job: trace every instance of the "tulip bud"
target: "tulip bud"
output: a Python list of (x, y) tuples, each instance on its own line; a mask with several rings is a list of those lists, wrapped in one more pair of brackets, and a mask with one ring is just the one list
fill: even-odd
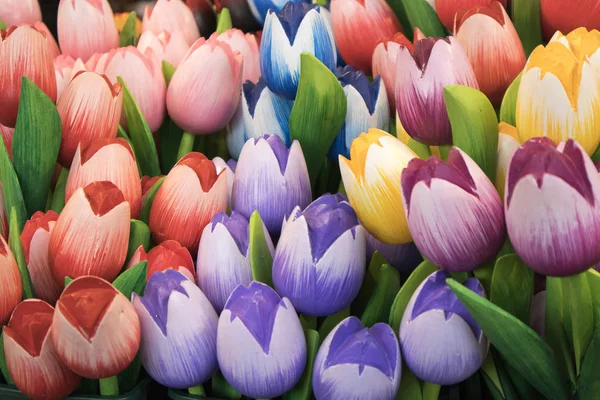
[(177, 271), (156, 272), (147, 283), (144, 296), (132, 295), (132, 302), (139, 317), (142, 330), (142, 336), (140, 352), (142, 365), (151, 377), (160, 384), (170, 388), (183, 389), (200, 385), (211, 377), (218, 367), (216, 349), (218, 316), (205, 295), (194, 283)]
[(166, 271), (171, 269), (178, 272), (191, 281), (194, 282), (196, 278), (194, 263), (189, 251), (174, 240), (168, 240), (151, 249), (148, 253), (146, 257), (148, 261), (147, 281), (158, 271)]
[(48, 253), (48, 249), (51, 233), (59, 216), (54, 211), (50, 210), (45, 214), (39, 211), (34, 214), (31, 219), (26, 222), (21, 236), (21, 240), (26, 262), (36, 295), (41, 299), (51, 304), (55, 304), (63, 290), (64, 284), (58, 284), (55, 280), (49, 264)]
[(275, 236), (279, 235), (284, 217), (290, 214), (296, 206), (303, 208), (309, 204), (312, 197), (309, 177), (305, 159), (299, 141), (294, 141), (288, 150), (283, 141), (276, 135), (265, 135), (260, 138), (248, 140), (242, 150), (236, 170), (232, 192), (232, 209), (249, 219), (252, 213), (257, 210), (271, 235)]
[[(71, 57), (67, 55), (61, 55), (56, 57), (53, 62), (55, 73), (57, 88), (57, 98), (59, 100), (62, 93), (70, 81), (74, 74), (72, 72), (74, 68), (75, 60)], [(82, 70), (86, 70), (84, 64)]]
[(3, 325), (8, 321), (13, 310), (21, 300), (22, 292), (22, 285), (18, 266), (9, 246), (5, 239), (0, 235), (0, 320), (0, 324)]
[(313, 372), (312, 386), (317, 400), (326, 399), (394, 399), (399, 388), (401, 377), (401, 356), (398, 341), (391, 327), (384, 323), (378, 323), (370, 328), (366, 328), (357, 317), (352, 316), (345, 319), (332, 330), (325, 339), (316, 356)]
[(548, 40), (554, 35), (556, 31), (565, 32), (570, 32), (580, 27), (584, 27), (588, 29), (600, 30), (600, 22), (598, 4), (594, 2), (591, 3), (586, 0), (571, 0), (566, 3), (554, 0), (540, 0), (541, 19), (544, 39)]
[(234, 52), (237, 51), (242, 55), (243, 65), (242, 82), (246, 82), (248, 80), (252, 82), (257, 82), (260, 77), (260, 68), (259, 47), (255, 34), (245, 33), (239, 29), (229, 29), (220, 34), (215, 33), (211, 36), (215, 36), (220, 41), (228, 44)]
[(23, 24), (34, 24), (34, 23), (42, 20), (42, 16), (40, 6), (38, 0), (2, 0), (0, 8), (0, 18), (6, 26), (11, 26)]
[(257, 282), (253, 282), (246, 286), (239, 285), (232, 293), (219, 319), (217, 333), (217, 354), (219, 366), (226, 380), (237, 390), (246, 396), (254, 398), (271, 398), (280, 396), (291, 389), (300, 379), (306, 363), (306, 342), (301, 324), (292, 303), (286, 298), (282, 298), (267, 285)]
[(464, 85), (479, 88), (475, 74), (467, 56), (462, 48), (455, 38), (429, 38), (417, 41), (412, 52), (402, 45), (397, 53), (396, 98), (396, 109), (402, 125), (406, 131), (413, 139), (428, 145), (443, 145), (452, 143), (452, 133), (447, 111), (444, 100), (444, 87), (448, 85)]
[(316, 57), (326, 66), (333, 71), (337, 63), (337, 55), (335, 42), (331, 25), (321, 8), (301, 1), (296, 3), (288, 2), (278, 14), (272, 10), (267, 13), (261, 41), (260, 62), (262, 76), (265, 80), (270, 90), (279, 95), (291, 100), (295, 98), (300, 76), (300, 55), (304, 52), (308, 52)]
[(197, 252), (201, 233), (214, 215), (227, 210), (227, 176), (223, 171), (217, 175), (214, 164), (201, 153), (190, 153), (185, 156), (173, 167), (163, 182), (154, 199), (149, 218), (149, 226), (155, 242), (159, 243), (169, 240), (175, 240), (188, 249), (194, 256)]
[(386, 244), (378, 240), (368, 232), (366, 232), (366, 248), (367, 260), (371, 260), (375, 251), (379, 252), (390, 265), (401, 273), (406, 274), (410, 274), (422, 261), (422, 257), (416, 246), (412, 243), (393, 245)]
[(40, 299), (30, 299), (22, 302), (16, 307), (7, 326), (3, 330), (3, 339), (6, 362), (10, 375), (18, 389), (29, 398), (51, 400), (57, 400), (66, 397), (79, 385), (81, 378), (69, 369), (60, 359), (54, 347), (50, 334), (54, 312), (54, 308)]
[(163, 30), (173, 34), (179, 29), (190, 47), (201, 36), (193, 14), (190, 8), (181, 0), (158, 0), (154, 7), (146, 6), (143, 17), (142, 31), (151, 31), (159, 35)]
[[(248, 0), (248, 4), (252, 13), (258, 22), (262, 25), (264, 25), (265, 19), (268, 14), (268, 11), (272, 10), (274, 12), (279, 13), (288, 1), (276, 0)], [(290, 0), (290, 2), (296, 3), (301, 0)]]
[(177, 69), (170, 82), (167, 94), (167, 106), (170, 116), (176, 124), (187, 132), (197, 135), (214, 133), (223, 128), (232, 118), (239, 103), (242, 71), (242, 56), (237, 52), (233, 52), (229, 45), (220, 41), (214, 37), (208, 40), (202, 38), (195, 42)]
[(377, 239), (389, 244), (402, 244), (411, 242), (412, 238), (407, 225), (399, 182), (403, 170), (411, 160), (416, 156), (413, 151), (393, 136), (383, 131), (376, 129), (370, 129), (367, 134), (362, 134), (352, 143), (349, 160), (340, 155), (339, 160), (342, 179), (350, 202), (362, 225)]
[(508, 124), (501, 122), (499, 125), (497, 160), (496, 176), (495, 185), (501, 199), (504, 199), (504, 194), (506, 178), (511, 159), (514, 153), (520, 146), (518, 139), (518, 134), (515, 128)]
[(44, 33), (46, 37), (48, 46), (52, 59), (54, 59), (62, 54), (54, 37), (46, 25), (42, 21), (38, 21), (33, 23), (33, 27), (39, 31)]
[(71, 81), (65, 89), (58, 102), (57, 108), (62, 120), (62, 141), (58, 159), (60, 164), (65, 167), (69, 167), (78, 147), (87, 148), (95, 139), (102, 138), (108, 139), (115, 138), (117, 133), (122, 106), (122, 87), (119, 83), (112, 85), (106, 76), (91, 72), (79, 72)]
[(0, 30), (0, 94), (0, 124), (10, 127), (14, 127), (16, 123), (21, 89), (22, 77), (26, 77), (39, 87), (52, 101), (56, 102), (56, 83), (53, 66), (53, 61), (46, 34), (29, 25), (11, 26), (7, 31)]
[(163, 31), (157, 34), (147, 29), (140, 37), (137, 46), (137, 48), (143, 55), (149, 47), (153, 50), (155, 56), (160, 60), (164, 60), (177, 67), (186, 54), (190, 47), (183, 34), (180, 30), (176, 30), (172, 34), (167, 31)]
[[(1, 135), (8, 152), (10, 158), (12, 159), (12, 141), (14, 134), (14, 128), (10, 128), (2, 125), (0, 123), (0, 135)], [(0, 193), (1, 197), (2, 193)]]
[[(435, 10), (442, 24), (450, 31), (454, 28), (455, 17), (459, 11), (471, 9), (476, 7), (489, 6), (497, 0), (427, 0)], [(507, 6), (507, 0), (498, 0), (505, 9)]]
[(215, 157), (212, 161), (215, 166), (217, 175), (218, 175), (224, 170), (226, 171), (228, 188), (228, 208), (231, 209), (231, 204), (232, 188), (234, 179), (234, 175), (237, 165), (237, 160), (231, 159), (226, 162), (220, 157)]
[(60, 0), (57, 19), (59, 43), (63, 53), (75, 58), (87, 60), (96, 52), (103, 53), (119, 47), (119, 33), (116, 27), (111, 6), (107, 0)]
[(140, 322), (134, 308), (127, 298), (108, 282), (95, 276), (85, 276), (74, 280), (65, 289), (57, 303), (52, 323), (52, 339), (60, 359), (75, 373), (89, 379), (102, 379), (116, 375), (124, 370), (134, 359), (140, 346)]
[[(454, 293), (446, 283), (446, 279), (450, 277), (448, 272), (440, 270), (433, 273), (421, 283), (410, 299), (402, 318), (399, 335), (402, 354), (409, 369), (419, 378), (427, 382), (442, 385), (453, 385), (465, 380), (479, 369), (486, 357), (489, 342), (481, 329)], [(485, 297), (484, 289), (476, 278), (468, 278), (462, 285), (481, 297)]]
[(64, 277), (75, 278), (86, 275), (99, 276), (111, 281), (117, 276), (126, 259), (130, 229), (130, 207), (120, 190), (112, 182), (100, 181), (88, 185), (84, 188), (77, 189), (66, 204), (57, 221), (50, 235), (49, 252), (48, 258), (54, 277), (58, 284), (64, 285)]

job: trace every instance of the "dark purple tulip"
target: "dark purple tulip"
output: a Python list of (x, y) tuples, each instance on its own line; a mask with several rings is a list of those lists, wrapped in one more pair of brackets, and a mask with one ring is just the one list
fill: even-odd
[(401, 273), (407, 274), (413, 271), (422, 261), (422, 257), (414, 243), (403, 244), (399, 245), (389, 245), (378, 240), (365, 230), (366, 240), (367, 260), (370, 260), (375, 252), (378, 251), (385, 259), (389, 264)]

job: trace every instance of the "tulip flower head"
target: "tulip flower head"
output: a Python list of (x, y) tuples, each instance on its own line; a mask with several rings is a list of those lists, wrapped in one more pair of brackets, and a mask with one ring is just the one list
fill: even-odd
[(149, 47), (154, 51), (154, 56), (161, 60), (167, 61), (175, 67), (177, 67), (186, 54), (190, 46), (180, 30), (175, 30), (172, 34), (167, 31), (163, 31), (157, 34), (149, 30), (147, 30), (141, 34), (136, 48), (144, 55)]
[(395, 334), (390, 326), (384, 323), (378, 323), (370, 328), (365, 328), (357, 317), (352, 316), (345, 319), (336, 326), (325, 339), (316, 356), (312, 382), (314, 394), (317, 400), (326, 399), (394, 399), (399, 388), (401, 377), (401, 356), (398, 341)]
[(34, 24), (34, 23), (42, 20), (42, 16), (40, 6), (38, 0), (2, 0), (2, 7), (0, 7), (0, 18), (6, 26), (13, 26), (23, 24)]
[(422, 257), (416, 246), (412, 243), (393, 245), (386, 244), (378, 240), (368, 232), (366, 232), (366, 246), (367, 262), (371, 260), (375, 251), (379, 252), (388, 263), (402, 274), (408, 274), (414, 270), (422, 261)]
[(142, 332), (140, 353), (142, 365), (152, 378), (159, 383), (170, 388), (183, 389), (202, 384), (213, 375), (217, 368), (217, 356), (216, 349), (218, 316), (205, 295), (193, 282), (177, 271), (169, 270), (156, 272), (147, 283), (144, 296), (132, 295), (132, 302), (139, 317)]
[(243, 30), (237, 29), (229, 29), (220, 34), (215, 33), (211, 36), (215, 36), (220, 41), (228, 44), (234, 52), (237, 51), (242, 55), (243, 63), (242, 81), (244, 82), (248, 80), (252, 82), (257, 82), (260, 76), (259, 44), (255, 35), (248, 33), (244, 34)]
[(0, 235), (0, 317), (0, 324), (4, 325), (8, 320), (13, 310), (21, 300), (22, 292), (22, 285), (18, 266), (9, 246), (5, 239)]
[(237, 160), (231, 159), (226, 162), (220, 157), (215, 157), (212, 161), (215, 166), (217, 175), (221, 173), (221, 171), (226, 170), (228, 189), (228, 207), (231, 208), (231, 204), (232, 188), (234, 179), (234, 175), (237, 165)]
[(600, 3), (583, 0), (571, 0), (567, 3), (554, 0), (540, 0), (541, 19), (544, 39), (548, 40), (554, 35), (556, 31), (566, 32), (570, 32), (580, 27), (584, 27), (588, 29), (595, 29), (600, 30)]
[(254, 398), (272, 398), (280, 396), (291, 389), (300, 379), (306, 363), (306, 342), (300, 321), (292, 304), (286, 297), (282, 298), (267, 285), (257, 282), (253, 282), (246, 286), (239, 285), (231, 295), (219, 319), (217, 333), (217, 354), (219, 367), (225, 378), (234, 388), (246, 396)]
[[(488, 341), (481, 329), (454, 293), (446, 283), (446, 279), (451, 276), (445, 271), (436, 271), (424, 280), (412, 296), (402, 318), (399, 335), (402, 354), (409, 369), (419, 378), (427, 382), (442, 385), (452, 385), (467, 379), (480, 368), (487, 355)], [(484, 289), (476, 278), (469, 278), (462, 284), (481, 297), (485, 297)]]
[(516, 128), (503, 122), (502, 121), (499, 125), (497, 160), (496, 176), (495, 185), (501, 199), (504, 199), (504, 194), (506, 178), (511, 159), (514, 153), (520, 146), (518, 139), (518, 134)]
[(200, 37), (200, 33), (193, 14), (190, 8), (181, 0), (158, 0), (154, 7), (146, 6), (143, 17), (143, 22), (142, 29), (144, 32), (149, 30), (157, 34), (166, 31), (173, 34), (179, 29), (190, 47)]
[(54, 59), (62, 54), (54, 37), (46, 25), (42, 21), (38, 21), (34, 23), (33, 22), (32, 26), (39, 31), (44, 33), (46, 37), (48, 47), (50, 51), (51, 57)]
[(60, 55), (54, 59), (54, 66), (56, 79), (57, 89), (57, 99), (60, 99), (62, 93), (73, 77), (80, 71), (85, 71), (86, 69), (85, 65), (81, 59), (74, 60), (73, 58), (67, 55)]
[(455, 17), (457, 13), (477, 7), (489, 6), (496, 1), (499, 1), (505, 9), (509, 0), (427, 0), (434, 9), (443, 25), (450, 31), (453, 29), (454, 25)]
[(173, 240), (168, 240), (153, 248), (147, 253), (148, 266), (147, 275), (148, 280), (158, 271), (166, 271), (171, 269), (177, 271), (190, 280), (194, 282), (196, 278), (193, 260), (187, 248), (183, 247), (177, 242)]
[[(256, 19), (261, 25), (264, 24), (266, 16), (267, 16), (269, 11), (280, 12), (283, 7), (289, 2), (285, 0), (248, 0), (248, 5), (252, 13)], [(302, 0), (289, 0), (295, 3)]]

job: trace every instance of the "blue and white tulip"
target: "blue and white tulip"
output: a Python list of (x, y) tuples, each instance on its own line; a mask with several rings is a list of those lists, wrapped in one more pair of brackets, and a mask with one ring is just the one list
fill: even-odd
[(305, 0), (248, 0), (248, 4), (252, 13), (255, 18), (260, 24), (264, 24), (267, 13), (271, 10), (278, 12), (289, 2), (294, 2), (303, 1)]

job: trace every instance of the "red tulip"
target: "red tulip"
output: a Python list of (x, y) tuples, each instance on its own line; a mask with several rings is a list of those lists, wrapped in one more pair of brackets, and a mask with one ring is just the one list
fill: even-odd
[(147, 261), (147, 253), (145, 250), (143, 245), (140, 245), (134, 252), (131, 257), (127, 264), (126, 269), (129, 269), (133, 267), (139, 263), (143, 261)]
[(75, 278), (86, 275), (99, 276), (111, 281), (117, 276), (126, 259), (130, 229), (130, 207), (120, 190), (113, 183), (105, 181), (91, 183), (84, 188), (77, 189), (66, 204), (57, 221), (51, 233), (49, 247), (49, 261), (55, 280), (60, 284), (64, 284), (64, 277)]
[[(434, 8), (441, 22), (448, 30), (452, 30), (454, 26), (454, 20), (456, 15), (459, 10), (465, 10), (480, 6), (489, 6), (496, 0), (427, 0)], [(499, 0), (505, 8), (507, 5), (507, 0)]]
[(216, 33), (212, 34), (220, 41), (228, 44), (234, 52), (237, 51), (242, 55), (243, 67), (242, 78), (242, 82), (249, 80), (256, 83), (261, 76), (260, 67), (259, 47), (257, 39), (255, 35), (248, 33), (244, 34), (243, 30), (237, 29), (229, 29), (220, 34)]
[(0, 325), (5, 324), (8, 320), (12, 311), (21, 300), (22, 292), (22, 285), (19, 271), (17, 263), (7, 243), (1, 235), (0, 237)]
[(38, 0), (2, 0), (0, 3), (0, 20), (2, 20), (6, 26), (10, 26), (22, 24), (33, 24), (38, 21), (42, 21), (42, 16), (40, 6)]
[(600, 3), (596, 1), (584, 0), (571, 0), (567, 1), (553, 0), (540, 0), (543, 35), (545, 40), (549, 40), (557, 30), (566, 34), (580, 27), (584, 27), (591, 31), (593, 29), (600, 30)]
[(61, 360), (77, 374), (90, 379), (102, 379), (116, 375), (124, 370), (134, 360), (140, 345), (140, 323), (134, 308), (128, 299), (108, 282), (100, 278), (92, 276), (85, 276), (76, 279), (67, 286), (57, 303), (52, 323), (52, 341)]
[(56, 400), (66, 397), (79, 385), (81, 378), (68, 368), (59, 358), (51, 338), (51, 330), (54, 311), (53, 307), (39, 299), (30, 299), (22, 302), (15, 308), (8, 325), (3, 330), (3, 338), (6, 361), (11, 377), (17, 387), (23, 394), (35, 400)]
[(64, 284), (58, 284), (55, 280), (49, 264), (48, 255), (48, 248), (51, 232), (58, 218), (58, 214), (50, 210), (45, 214), (39, 211), (34, 214), (31, 219), (26, 222), (21, 236), (21, 240), (27, 265), (37, 297), (51, 304), (55, 304), (63, 289)]
[(200, 36), (199, 29), (191, 9), (181, 0), (158, 0), (153, 7), (147, 5), (144, 12), (142, 30), (145, 31), (149, 30), (157, 34), (161, 32), (166, 31), (172, 34), (179, 29), (190, 47)]
[(178, 271), (187, 278), (194, 282), (196, 277), (194, 263), (190, 253), (187, 248), (183, 247), (177, 242), (173, 240), (168, 240), (163, 242), (159, 245), (151, 249), (147, 254), (148, 265), (147, 280), (157, 271), (164, 271), (168, 269), (172, 269)]
[(181, 31), (177, 30), (171, 34), (167, 31), (164, 31), (157, 34), (147, 29), (140, 37), (137, 46), (138, 50), (142, 53), (145, 53), (146, 49), (151, 48), (158, 59), (167, 61), (175, 67), (177, 67), (188, 51), (190, 46), (183, 35)]
[(45, 33), (29, 25), (11, 26), (7, 31), (0, 30), (0, 123), (9, 127), (14, 127), (16, 123), (21, 87), (22, 77), (26, 76), (49, 96), (52, 101), (56, 102), (56, 82), (54, 74), (53, 60)]
[(10, 158), (12, 159), (12, 140), (14, 133), (14, 128), (11, 128), (4, 126), (0, 124), (0, 133), (7, 149)]

